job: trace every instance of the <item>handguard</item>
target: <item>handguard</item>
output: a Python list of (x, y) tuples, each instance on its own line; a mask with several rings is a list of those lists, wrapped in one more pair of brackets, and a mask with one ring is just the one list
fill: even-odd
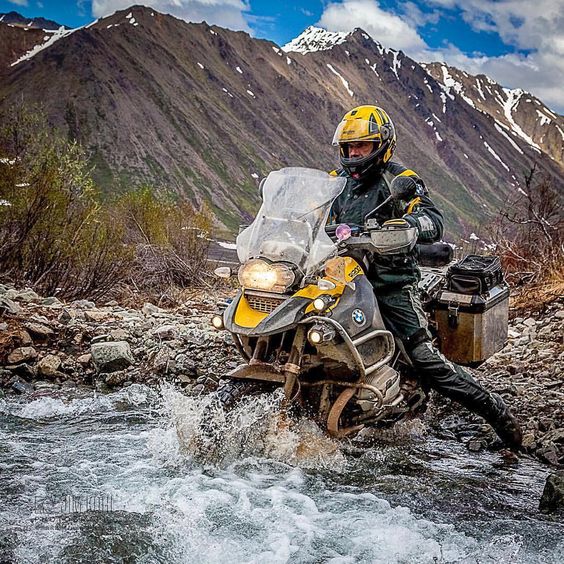
[(410, 224), (408, 221), (402, 218), (387, 220), (380, 229), (370, 231), (371, 240), (378, 253), (383, 255), (408, 253), (413, 249), (417, 241), (418, 233), (418, 229)]

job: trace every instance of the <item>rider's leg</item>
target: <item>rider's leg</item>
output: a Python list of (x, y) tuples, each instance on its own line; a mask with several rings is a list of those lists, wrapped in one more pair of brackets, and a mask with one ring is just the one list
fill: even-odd
[(413, 363), (421, 377), (429, 386), (445, 396), (461, 404), (468, 409), (485, 419), (508, 446), (517, 447), (521, 444), (522, 437), (518, 423), (499, 395), (488, 392), (468, 371), (446, 359), (431, 343), (425, 314), (422, 308), (416, 288), (409, 286), (391, 294), (377, 296), (383, 319), (389, 330), (402, 340)]

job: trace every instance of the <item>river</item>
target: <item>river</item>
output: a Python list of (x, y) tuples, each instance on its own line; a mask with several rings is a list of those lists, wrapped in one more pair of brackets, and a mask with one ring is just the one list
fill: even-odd
[(564, 522), (538, 512), (538, 503), (548, 471), (533, 459), (523, 459), (517, 464), (505, 464), (498, 453), (471, 453), (459, 442), (438, 439), (417, 424), (392, 439), (366, 449), (344, 448), (325, 438), (306, 421), (297, 429), (276, 427), (272, 400), (260, 397), (237, 412), (220, 433), (221, 450), (205, 454), (195, 437), (208, 398), (189, 398), (168, 387), (158, 392), (137, 384), (110, 394), (98, 395), (89, 390), (49, 391), (38, 396), (0, 398), (0, 562), (40, 563), (235, 563), (244, 562), (279, 563), (443, 563), (562, 563), (564, 559)]

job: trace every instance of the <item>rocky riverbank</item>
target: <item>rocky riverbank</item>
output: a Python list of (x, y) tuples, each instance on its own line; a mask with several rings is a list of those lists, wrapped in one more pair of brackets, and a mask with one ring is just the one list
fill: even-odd
[[(149, 303), (138, 309), (125, 308), (113, 301), (103, 305), (83, 300), (66, 304), (53, 297), (42, 298), (30, 290), (20, 290), (0, 285), (0, 386), (5, 394), (42, 394), (65, 388), (88, 386), (103, 391), (136, 383), (155, 385), (167, 380), (193, 394), (214, 388), (219, 375), (239, 364), (238, 355), (229, 335), (212, 329), (208, 321), (216, 308), (217, 298), (203, 297), (189, 301), (172, 310), (165, 310)], [(554, 467), (564, 467), (564, 299), (546, 307), (542, 313), (517, 317), (510, 322), (509, 342), (502, 351), (487, 361), (477, 372), (477, 376), (488, 388), (501, 394), (522, 422), (524, 429), (524, 450)], [(463, 440), (472, 451), (486, 448), (495, 443), (495, 436), (487, 425), (447, 401), (436, 398), (430, 411), (431, 424), (441, 436)]]

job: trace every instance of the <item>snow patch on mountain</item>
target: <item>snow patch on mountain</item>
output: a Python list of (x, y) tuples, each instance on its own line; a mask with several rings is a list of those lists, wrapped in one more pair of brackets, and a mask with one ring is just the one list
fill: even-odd
[(486, 141), (484, 141), (484, 145), (489, 152), (493, 155), (496, 160), (500, 162), (503, 167), (509, 172), (509, 168), (502, 160), (499, 156), (491, 147)]
[(530, 145), (537, 150), (540, 151), (540, 147), (536, 144), (530, 136), (526, 134), (518, 124), (514, 121), (512, 113), (517, 107), (524, 93), (523, 89), (513, 89), (503, 88), (503, 91), (507, 97), (505, 101), (498, 99), (498, 101), (503, 108), (504, 114), (512, 129), (515, 133), (526, 141)]
[[(48, 40), (41, 44), (37, 45), (21, 57), (11, 64), (12, 67), (26, 60), (30, 59), (40, 52), (54, 44), (58, 40), (71, 34), (78, 29), (82, 28), (71, 29), (67, 29), (62, 26), (59, 29), (51, 33), (51, 35)], [(48, 30), (46, 33), (50, 33)]]
[(346, 81), (340, 73), (334, 69), (334, 68), (331, 64), (327, 63), (327, 66), (331, 72), (338, 76), (345, 87), (350, 96), (352, 97), (354, 96), (354, 92), (350, 89), (348, 81)]
[(304, 32), (282, 47), (282, 50), (286, 52), (295, 52), (303, 54), (319, 51), (329, 50), (345, 41), (349, 34), (348, 32), (333, 32), (314, 26), (310, 26)]
[(536, 111), (540, 119), (540, 121), (539, 125), (541, 126), (552, 123), (552, 119), (548, 117), (545, 113), (542, 112), (537, 109)]
[(514, 141), (503, 129), (508, 127), (496, 120), (495, 121), (494, 126), (498, 132), (502, 134), (509, 142), (513, 147), (513, 148), (521, 154), (524, 154), (520, 147)]

